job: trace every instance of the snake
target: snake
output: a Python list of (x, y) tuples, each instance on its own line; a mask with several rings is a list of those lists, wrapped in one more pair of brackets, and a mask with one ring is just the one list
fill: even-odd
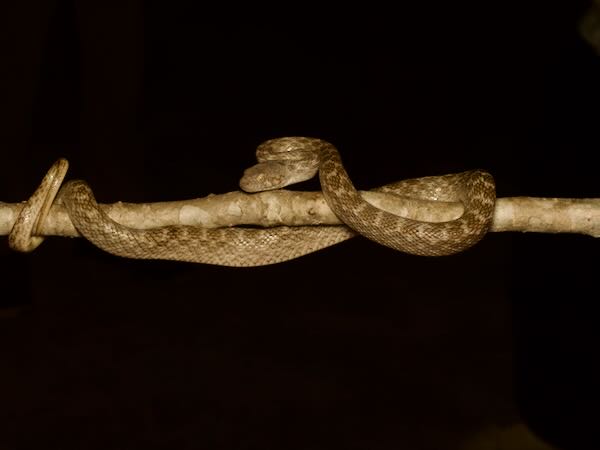
[(251, 193), (277, 189), (312, 178), (318, 174), (323, 194), (328, 205), (344, 225), (293, 226), (279, 226), (268, 228), (225, 227), (215, 229), (184, 225), (174, 225), (151, 229), (136, 229), (117, 223), (100, 208), (89, 185), (83, 180), (69, 180), (57, 191), (68, 166), (65, 159), (59, 160), (48, 173), (36, 191), (24, 206), (9, 236), (9, 245), (15, 250), (30, 251), (41, 243), (42, 237), (36, 235), (54, 199), (65, 207), (76, 230), (94, 245), (109, 253), (126, 258), (173, 260), (236, 267), (248, 267), (274, 264), (300, 257), (359, 235), (400, 252), (423, 256), (444, 256), (462, 252), (480, 241), (491, 226), (496, 199), (494, 178), (487, 172), (479, 169), (444, 175), (407, 179), (375, 189), (376, 191), (420, 199), (463, 203), (463, 214), (456, 219), (444, 222), (425, 222), (402, 217), (380, 209), (364, 200), (353, 184), (334, 145), (322, 139), (307, 137), (280, 137), (263, 142), (256, 149), (257, 164), (245, 170), (239, 184), (242, 190)]

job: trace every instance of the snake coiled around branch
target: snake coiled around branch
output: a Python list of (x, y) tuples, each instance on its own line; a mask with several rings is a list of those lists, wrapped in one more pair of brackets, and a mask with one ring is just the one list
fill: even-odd
[[(83, 180), (65, 182), (56, 199), (65, 206), (73, 224), (83, 236), (99, 248), (118, 256), (141, 259), (164, 259), (230, 266), (259, 266), (287, 261), (335, 244), (359, 234), (381, 244), (406, 253), (427, 256), (449, 255), (463, 251), (475, 244), (486, 234), (491, 224), (495, 205), (495, 185), (491, 175), (481, 169), (454, 174), (405, 180), (377, 189), (382, 192), (429, 200), (462, 202), (464, 210), (460, 217), (452, 221), (432, 223), (403, 218), (379, 209), (363, 200), (351, 181), (334, 146), (320, 139), (300, 137), (286, 137), (266, 141), (257, 148), (258, 164), (246, 171), (239, 185), (246, 191), (253, 192), (279, 188), (313, 177), (318, 171), (324, 197), (331, 209), (346, 226), (317, 226), (257, 228), (230, 228), (212, 229), (182, 225), (143, 230), (126, 227), (114, 221), (99, 208), (91, 189)], [(22, 251), (31, 251), (44, 239), (35, 235), (48, 212), (68, 167), (66, 160), (59, 160), (48, 173), (39, 187), (23, 208), (9, 236), (10, 247)]]

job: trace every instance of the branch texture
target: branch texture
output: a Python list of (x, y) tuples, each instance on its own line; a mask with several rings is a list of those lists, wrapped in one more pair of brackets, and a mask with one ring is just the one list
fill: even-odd
[[(281, 190), (254, 194), (248, 194), (238, 191), (185, 201), (146, 203), (118, 203), (100, 205), (110, 217), (121, 224), (137, 229), (148, 229), (171, 225), (188, 225), (214, 228), (247, 225), (270, 227), (284, 225), (292, 226), (315, 225), (342, 225), (330, 209), (320, 192), (307, 192)], [(551, 233), (578, 233), (600, 238), (600, 199), (574, 199), (518, 197), (497, 198), (493, 224), (490, 231), (497, 232), (513, 231)], [(393, 194), (365, 191), (360, 191), (365, 200), (382, 209), (401, 216), (423, 221), (440, 222), (454, 219), (462, 214), (461, 203), (439, 202), (403, 198)], [(45, 221), (38, 229), (39, 235), (79, 237), (66, 211), (60, 204), (54, 204)], [(0, 236), (9, 233), (24, 203), (11, 204), (0, 202)]]

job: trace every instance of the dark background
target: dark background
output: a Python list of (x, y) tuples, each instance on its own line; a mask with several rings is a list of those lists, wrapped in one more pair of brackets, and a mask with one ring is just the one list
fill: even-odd
[[(599, 373), (594, 371), (598, 242), (584, 236), (495, 233), (464, 254), (436, 259), (403, 255), (360, 238), (285, 264), (248, 270), (157, 261), (131, 261), (104, 254), (82, 240), (50, 239), (29, 256), (0, 250), (2, 280), (0, 334), (0, 448), (193, 448), (412, 449), (451, 448), (488, 425), (505, 426), (524, 420), (537, 435), (562, 448), (592, 448), (597, 441), (594, 391)], [(576, 24), (587, 2), (565, 2), (560, 6), (530, 2), (497, 3), (429, 2), (420, 7), (363, 5), (330, 10), (306, 3), (245, 10), (233, 5), (220, 12), (179, 2), (26, 1), (3, 7), (0, 18), (2, 62), (0, 133), (3, 167), (0, 179), (0, 199), (10, 202), (26, 200), (50, 164), (61, 155), (71, 160), (70, 177), (88, 179), (100, 202), (179, 200), (235, 190), (242, 170), (253, 163), (253, 149), (264, 139), (293, 134), (326, 138), (340, 149), (349, 173), (360, 189), (406, 178), (484, 167), (496, 176), (498, 196), (600, 197), (596, 160), (600, 59), (577, 35)], [(313, 180), (298, 189), (319, 189)]]

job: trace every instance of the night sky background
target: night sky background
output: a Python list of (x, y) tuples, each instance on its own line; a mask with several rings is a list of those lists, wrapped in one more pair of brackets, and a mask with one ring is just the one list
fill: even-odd
[[(250, 269), (235, 269), (174, 262), (127, 260), (105, 254), (83, 240), (50, 238), (31, 255), (14, 254), (3, 244), (0, 249), (0, 449), (30, 448), (317, 449), (452, 449), (481, 429), (523, 421), (539, 436), (559, 447), (577, 449), (598, 447), (597, 418), (598, 261), (600, 243), (587, 236), (494, 233), (463, 254), (436, 259), (404, 255), (360, 238), (284, 264)], [(498, 196), (600, 197), (597, 158), (600, 99), (600, 57), (577, 35), (577, 22), (588, 2), (572, 1), (557, 5), (534, 2), (425, 2), (420, 6), (361, 4), (330, 9), (304, 2), (269, 7), (226, 5), (217, 12), (200, 2), (24, 0), (0, 6), (0, 148), (2, 152), (0, 199), (7, 202), (25, 201), (54, 160), (62, 156), (70, 160), (69, 178), (86, 178), (101, 203), (179, 200), (235, 190), (243, 169), (254, 163), (254, 148), (265, 139), (290, 135), (317, 136), (335, 143), (356, 186), (365, 189), (406, 178), (483, 168), (495, 175)], [(318, 183), (310, 180), (296, 189), (318, 190)]]

